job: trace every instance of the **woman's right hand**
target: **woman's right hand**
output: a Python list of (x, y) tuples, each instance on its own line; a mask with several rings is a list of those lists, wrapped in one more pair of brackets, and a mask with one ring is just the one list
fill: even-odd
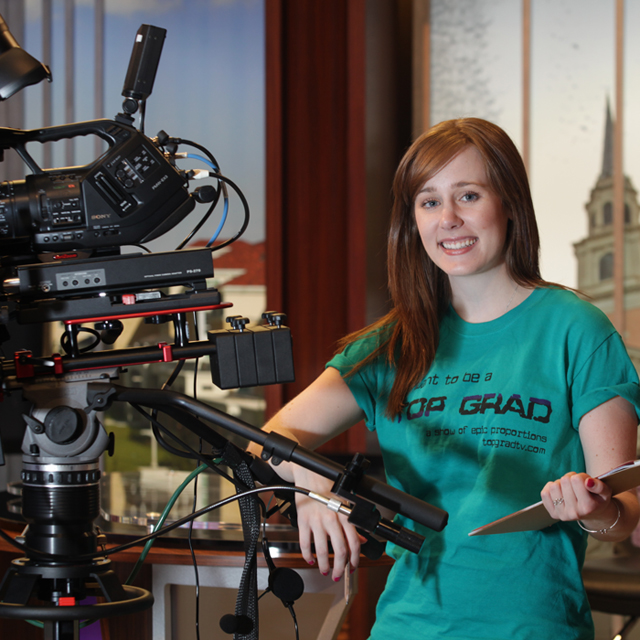
[[(262, 428), (266, 431), (274, 431), (309, 449), (314, 449), (346, 430), (365, 417), (349, 388), (336, 369), (329, 367), (308, 387), (285, 406)], [(332, 570), (332, 578), (336, 581), (341, 578), (348, 563), (355, 569), (358, 564), (361, 540), (355, 529), (344, 516), (336, 514), (323, 504), (300, 494), (296, 494), (296, 501), (300, 543), (302, 555), (309, 564), (314, 564), (314, 557), (311, 548), (314, 544), (319, 569), (325, 576)], [(286, 481), (327, 497), (331, 497), (332, 482), (300, 466), (284, 461), (274, 469)], [(259, 457), (262, 448), (252, 442), (248, 450)], [(329, 542), (333, 548), (334, 560), (332, 569), (329, 558)]]
[[(330, 571), (334, 581), (339, 581), (346, 570), (353, 571), (358, 566), (360, 551), (361, 539), (354, 526), (350, 524), (345, 516), (334, 512), (321, 503), (299, 493), (296, 496), (296, 502), (300, 547), (302, 555), (311, 566), (315, 563), (311, 545), (315, 545), (315, 554), (320, 572), (328, 576)], [(331, 497), (332, 482), (301, 467), (295, 467), (294, 476), (296, 485), (327, 497)], [(333, 550), (333, 568), (331, 564), (329, 554), (329, 542)]]

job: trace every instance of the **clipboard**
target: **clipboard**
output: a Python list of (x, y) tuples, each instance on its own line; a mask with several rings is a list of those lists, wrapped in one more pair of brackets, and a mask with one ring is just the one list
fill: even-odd
[[(540, 530), (559, 521), (551, 517), (541, 501), (523, 509), (471, 531), (468, 535), (473, 536)], [(597, 477), (611, 488), (613, 496), (631, 489), (640, 486), (640, 459), (626, 463)]]

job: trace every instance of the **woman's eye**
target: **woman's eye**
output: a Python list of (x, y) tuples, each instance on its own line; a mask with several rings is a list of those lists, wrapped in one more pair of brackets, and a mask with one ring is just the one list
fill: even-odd
[(424, 201), (423, 201), (421, 205), (422, 207), (428, 209), (437, 206), (438, 202), (437, 200), (429, 199)]
[(462, 201), (467, 202), (471, 202), (476, 201), (479, 197), (480, 196), (476, 193), (471, 192), (464, 194), (461, 199)]

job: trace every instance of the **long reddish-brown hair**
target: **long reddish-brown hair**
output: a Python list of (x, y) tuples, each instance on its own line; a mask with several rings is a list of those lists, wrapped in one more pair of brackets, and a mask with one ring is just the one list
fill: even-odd
[(366, 335), (376, 332), (380, 336), (378, 348), (353, 368), (351, 374), (381, 356), (397, 372), (387, 400), (386, 414), (393, 418), (401, 413), (407, 395), (426, 375), (434, 360), (439, 342), (439, 324), (449, 304), (451, 295), (448, 277), (430, 259), (421, 242), (415, 219), (414, 204), (419, 192), (427, 182), (466, 147), (474, 146), (482, 157), (490, 188), (501, 198), (504, 211), (509, 217), (505, 249), (505, 260), (508, 273), (517, 284), (526, 288), (550, 285), (541, 278), (539, 267), (539, 235), (526, 170), (520, 154), (507, 134), (499, 126), (478, 118), (463, 118), (442, 122), (429, 129), (412, 144), (399, 164), (393, 183), (393, 202), (387, 248), (388, 282), (392, 304), (391, 311), (373, 324), (342, 339), (340, 349)]

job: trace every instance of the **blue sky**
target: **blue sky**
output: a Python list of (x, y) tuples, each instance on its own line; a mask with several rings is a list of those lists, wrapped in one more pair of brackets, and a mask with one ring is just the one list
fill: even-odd
[[(264, 110), (264, 0), (106, 0), (105, 37), (105, 94), (104, 117), (111, 118), (121, 110), (122, 100), (121, 92), (136, 33), (142, 23), (165, 28), (167, 33), (152, 95), (147, 102), (145, 133), (152, 138), (161, 129), (173, 136), (194, 140), (208, 148), (218, 159), (223, 173), (241, 187), (251, 206), (252, 221), (243, 239), (253, 241), (264, 240)], [(94, 13), (92, 0), (77, 0), (75, 14), (75, 77), (76, 97), (74, 122), (94, 119), (93, 85), (94, 81)], [(50, 62), (53, 74), (54, 124), (64, 124), (63, 96), (64, 92), (64, 4), (62, 0), (54, 0), (53, 58)], [(24, 46), (32, 55), (40, 56), (40, 0), (27, 0), (28, 20)], [(155, 250), (170, 249), (188, 232), (202, 206), (174, 231), (148, 245)], [(42, 125), (39, 101), (39, 87), (30, 87), (25, 92), (27, 107), (27, 129)], [(93, 159), (92, 142), (79, 138), (76, 142), (76, 163), (83, 164)], [(234, 234), (241, 222), (242, 210), (238, 201), (233, 199), (227, 235)], [(64, 165), (62, 150), (55, 149), (54, 166)], [(211, 229), (201, 233), (202, 238), (217, 225), (217, 220), (210, 223)]]

